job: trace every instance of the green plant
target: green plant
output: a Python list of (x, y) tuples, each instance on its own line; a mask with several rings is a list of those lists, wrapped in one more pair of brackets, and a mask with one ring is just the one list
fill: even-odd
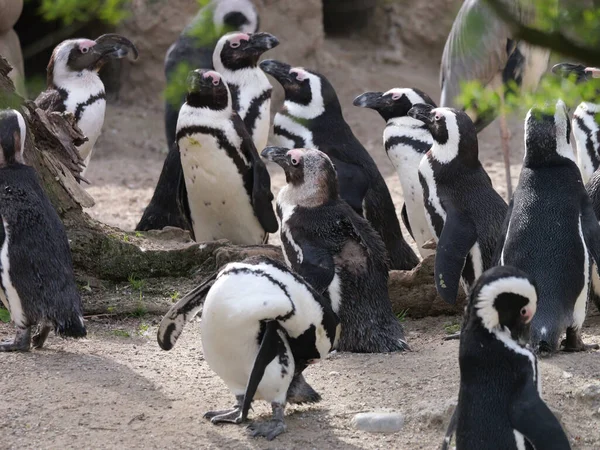
[(407, 313), (409, 310), (409, 308), (407, 308), (401, 311), (396, 314), (397, 319), (401, 322), (404, 322), (406, 319)]
[(174, 303), (178, 300), (180, 296), (180, 292), (178, 291), (174, 291), (170, 296), (172, 303)]
[(143, 280), (136, 278), (134, 274), (131, 274), (128, 278), (128, 280), (132, 288), (132, 289), (141, 291), (145, 283)]
[(147, 335), (149, 331), (150, 327), (150, 325), (146, 323), (141, 323), (138, 328), (138, 335), (143, 336)]
[(139, 238), (143, 237), (143, 235), (140, 231), (136, 231), (135, 233), (135, 237)]
[(129, 0), (42, 0), (37, 12), (47, 21), (52, 21), (59, 20), (65, 25), (69, 25), (75, 22), (87, 22), (96, 19), (115, 26), (129, 16)]
[(118, 337), (123, 337), (127, 338), (131, 337), (129, 332), (125, 330), (119, 329), (117, 329), (112, 331), (112, 334)]
[(6, 309), (2, 308), (0, 308), (0, 322), (7, 323), (9, 323), (11, 320), (10, 312)]
[(444, 326), (444, 330), (445, 330), (447, 334), (454, 334), (459, 332), (461, 328), (461, 324), (460, 323), (452, 322), (454, 323), (447, 324)]
[(123, 237), (123, 241), (126, 242), (130, 242), (129, 236), (128, 235), (124, 235)]
[(133, 317), (141, 318), (147, 315), (148, 311), (144, 304), (142, 302), (141, 304), (141, 299), (140, 297), (140, 302), (132, 312), (129, 314)]

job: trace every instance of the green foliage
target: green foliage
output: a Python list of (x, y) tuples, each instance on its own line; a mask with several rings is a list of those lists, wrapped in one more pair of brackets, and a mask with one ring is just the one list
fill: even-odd
[(139, 238), (143, 237), (143, 235), (140, 231), (136, 231), (135, 233), (135, 237)]
[(127, 338), (131, 337), (129, 332), (125, 330), (119, 329), (112, 331), (112, 334), (118, 337), (123, 337)]
[(148, 311), (144, 304), (141, 301), (141, 290), (140, 293), (140, 301), (130, 315), (134, 317), (140, 318), (146, 316), (148, 313)]
[(141, 290), (145, 284), (143, 280), (138, 279), (134, 274), (130, 274), (132, 275), (129, 275), (128, 280), (132, 288), (132, 289), (141, 291)]
[(406, 320), (406, 316), (409, 309), (407, 309), (409, 308), (405, 309), (396, 314), (397, 319), (401, 322), (403, 322)]
[(164, 96), (166, 100), (172, 107), (177, 108), (180, 106), (181, 98), (185, 96), (187, 92), (187, 82), (186, 84), (187, 77), (190, 71), (193, 70), (191, 65), (186, 62), (182, 62), (177, 65), (168, 82), (164, 91)]
[(3, 308), (0, 308), (0, 322), (7, 323), (9, 323), (11, 319), (10, 312), (7, 310)]
[(170, 296), (172, 303), (174, 303), (178, 300), (180, 296), (180, 292), (178, 291), (174, 291)]
[(457, 333), (459, 332), (461, 328), (461, 324), (460, 323), (452, 322), (454, 323), (446, 324), (444, 327), (445, 332), (450, 335), (453, 334)]
[(141, 323), (138, 328), (138, 335), (143, 336), (145, 336), (149, 334), (150, 325), (146, 323)]
[(60, 20), (65, 25), (69, 25), (75, 22), (86, 22), (97, 19), (109, 24), (116, 25), (129, 16), (129, 0), (42, 0), (38, 10), (38, 12), (45, 20), (50, 21)]

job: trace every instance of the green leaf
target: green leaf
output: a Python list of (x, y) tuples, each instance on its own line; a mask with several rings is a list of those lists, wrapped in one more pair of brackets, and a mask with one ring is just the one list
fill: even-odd
[(0, 322), (7, 323), (9, 323), (11, 320), (10, 312), (7, 310), (3, 308), (0, 308)]

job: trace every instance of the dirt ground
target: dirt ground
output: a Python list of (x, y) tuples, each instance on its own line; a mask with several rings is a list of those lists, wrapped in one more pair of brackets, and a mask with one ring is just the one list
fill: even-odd
[[(209, 409), (229, 407), (233, 399), (221, 380), (213, 374), (204, 361), (197, 322), (190, 323), (172, 352), (161, 351), (155, 339), (159, 317), (122, 318), (88, 317), (89, 338), (76, 342), (50, 338), (46, 349), (25, 354), (4, 354), (0, 360), (0, 448), (215, 448), (432, 449), (440, 446), (458, 391), (457, 341), (442, 341), (448, 326), (460, 323), (458, 316), (405, 321), (412, 352), (401, 354), (335, 354), (305, 372), (308, 380), (323, 396), (321, 404), (288, 408), (286, 417), (288, 432), (270, 443), (248, 437), (242, 426), (213, 426), (201, 417)], [(103, 132), (87, 175), (91, 183), (88, 189), (97, 205), (88, 212), (98, 220), (132, 231), (152, 194), (166, 152), (162, 116), (162, 103), (158, 97), (149, 107), (115, 103), (108, 108)], [(386, 90), (392, 87), (418, 87), (438, 99), (438, 56), (405, 53), (401, 59), (391, 62), (375, 45), (348, 39), (327, 39), (322, 50), (322, 71), (331, 79), (341, 99), (346, 119), (376, 160), (388, 184), (398, 209), (402, 204), (401, 186), (382, 146), (383, 121), (373, 112), (352, 107), (353, 97), (367, 90)], [(544, 397), (565, 425), (574, 449), (600, 449), (600, 396), (584, 395), (589, 384), (600, 384), (600, 352), (561, 354), (541, 361)], [(355, 413), (384, 410), (400, 411), (405, 417), (404, 429), (394, 434), (371, 434), (354, 430), (350, 422)], [(497, 122), (480, 135), (480, 158), (499, 192), (505, 193), (503, 166), (501, 160)], [(513, 186), (517, 182), (523, 146), (522, 117), (511, 118)], [(600, 317), (592, 306), (584, 330), (585, 341), (600, 343)], [(280, 170), (270, 167), (275, 195), (285, 181)], [(269, 407), (257, 403), (251, 418), (267, 419)], [(0, 339), (11, 337), (13, 330), (9, 325), (0, 325)]]

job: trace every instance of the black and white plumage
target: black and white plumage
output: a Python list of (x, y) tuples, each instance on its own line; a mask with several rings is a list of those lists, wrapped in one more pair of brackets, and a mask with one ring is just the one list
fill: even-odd
[(450, 303), (455, 303), (460, 280), (467, 294), (479, 276), (493, 265), (493, 259), (507, 209), (506, 203), (494, 189), (490, 178), (479, 161), (477, 134), (473, 123), (466, 113), (450, 108), (435, 108), (430, 105), (421, 104), (413, 107), (408, 115), (422, 121), (428, 126), (435, 143), (422, 160), (419, 169), (419, 177), (423, 191), (427, 218), (437, 244), (435, 264), (435, 280), (437, 289), (442, 298)]
[(566, 328), (567, 336), (564, 346), (565, 350), (578, 351), (586, 348), (581, 339), (581, 328), (586, 315), (592, 263), (592, 258), (597, 263), (600, 256), (600, 227), (583, 184), (570, 143), (571, 127), (565, 105), (560, 99), (550, 111), (535, 107), (529, 111), (525, 123), (525, 156), (519, 182), (510, 205), (504, 227), (503, 238), (499, 243), (501, 265), (510, 265), (525, 271), (535, 280), (538, 290), (538, 310), (532, 323), (531, 345), (540, 351), (553, 352), (558, 350), (561, 337)]
[(284, 168), (287, 184), (280, 191), (277, 200), (277, 212), (281, 223), (280, 234), (284, 256), (287, 264), (318, 291), (330, 299), (333, 309), (340, 317), (342, 329), (338, 350), (354, 352), (388, 352), (408, 349), (401, 324), (393, 314), (388, 294), (388, 261), (382, 240), (367, 221), (361, 217), (339, 196), (336, 172), (330, 159), (322, 152), (312, 149), (288, 149), (280, 147), (268, 147), (260, 154)]
[(197, 70), (190, 73), (188, 81), (189, 91), (186, 102), (181, 109), (178, 120), (176, 141), (180, 152), (184, 178), (185, 190), (181, 198), (186, 215), (192, 228), (194, 239), (199, 242), (227, 239), (236, 244), (260, 244), (266, 242), (269, 234), (277, 231), (278, 226), (272, 204), (273, 197), (270, 184), (270, 176), (253, 143), (241, 119), (232, 106), (232, 98), (226, 83), (218, 72)]
[(74, 115), (78, 126), (88, 140), (77, 148), (84, 163), (83, 176), (88, 167), (96, 141), (100, 135), (104, 120), (106, 103), (104, 86), (98, 74), (99, 70), (108, 59), (122, 58), (131, 53), (136, 59), (139, 53), (133, 43), (124, 37), (116, 34), (105, 34), (95, 40), (83, 39), (75, 39), (63, 41), (54, 50), (47, 68), (47, 89), (40, 94), (35, 101), (37, 106), (46, 111), (66, 112)]
[(274, 117), (274, 142), (278, 145), (289, 148), (314, 148), (327, 154), (335, 166), (340, 188), (340, 195), (358, 214), (366, 218), (383, 240), (389, 256), (391, 269), (410, 270), (418, 264), (418, 258), (403, 238), (400, 226), (393, 202), (385, 181), (371, 156), (354, 135), (345, 120), (334, 88), (324, 76), (303, 68), (293, 68), (287, 64), (273, 60), (262, 61), (260, 67), (280, 83), (285, 91), (285, 101), (281, 110)]
[(419, 180), (418, 171), (419, 165), (423, 157), (433, 144), (433, 140), (427, 126), (419, 120), (406, 115), (415, 104), (429, 104), (435, 108), (435, 104), (428, 95), (416, 88), (394, 88), (384, 93), (378, 92), (367, 92), (357, 97), (354, 101), (355, 106), (373, 109), (378, 112), (387, 123), (383, 135), (384, 148), (398, 174), (403, 191), (404, 203), (402, 214), (402, 218), (406, 227), (416, 243), (420, 254), (424, 258), (434, 253), (432, 249), (424, 249), (423, 245), (433, 239), (425, 214), (425, 208), (423, 200), (423, 193)]
[(526, 346), (530, 321), (535, 317), (537, 298), (535, 282), (531, 277), (516, 268), (505, 266), (491, 268), (481, 276), (471, 292), (461, 333), (459, 354), (460, 376), (461, 381), (458, 402), (442, 447), (447, 450), (455, 433), (457, 450), (479, 450), (570, 449), (569, 441), (559, 422), (541, 398), (541, 380), (536, 355)]
[(34, 169), (24, 164), (23, 153), (26, 136), (26, 124), (21, 114), (15, 110), (0, 110), (0, 211), (0, 299), (11, 314), (11, 318), (17, 329), (15, 340), (9, 343), (0, 343), (0, 351), (29, 351), (31, 344), (31, 327), (39, 325), (38, 333), (33, 338), (33, 348), (41, 348), (51, 330), (64, 337), (82, 337), (87, 335), (83, 320), (81, 301), (74, 276), (69, 245), (63, 225), (45, 193)]
[(204, 358), (214, 372), (221, 377), (236, 398), (234, 409), (208, 412), (204, 415), (214, 423), (243, 423), (253, 400), (264, 400), (272, 403), (273, 419), (265, 423), (253, 423), (249, 428), (254, 436), (265, 436), (269, 441), (286, 430), (283, 418), (286, 403), (319, 402), (320, 397), (303, 378), (302, 373), (307, 366), (327, 356), (339, 337), (339, 321), (329, 302), (283, 264), (265, 257), (253, 257), (238, 263), (230, 263), (180, 300), (162, 319), (158, 333), (158, 342), (162, 349), (169, 350), (173, 347), (185, 324), (202, 309), (201, 333)]

